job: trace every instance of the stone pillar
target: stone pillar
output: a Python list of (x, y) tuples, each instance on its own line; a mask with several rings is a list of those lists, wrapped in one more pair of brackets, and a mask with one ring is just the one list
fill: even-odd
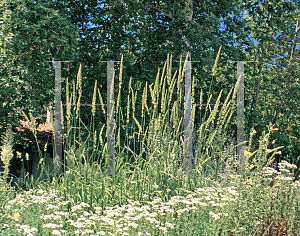
[(51, 123), (49, 122), (51, 122), (51, 117), (53, 120), (53, 111), (52, 106), (49, 106), (47, 110), (47, 122)]

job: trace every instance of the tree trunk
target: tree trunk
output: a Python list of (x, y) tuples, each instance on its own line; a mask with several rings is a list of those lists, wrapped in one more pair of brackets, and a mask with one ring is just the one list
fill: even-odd
[[(294, 58), (294, 55), (297, 43), (297, 39), (299, 34), (299, 28), (300, 30), (299, 23), (299, 19), (296, 24), (296, 26), (294, 38), (293, 44), (292, 48), (289, 62), (288, 66), (287, 73), (285, 81), (285, 83), (283, 83), (283, 87), (286, 83), (287, 85), (287, 77), (289, 76), (291, 69), (291, 63)], [(281, 99), (283, 96), (285, 92), (285, 88), (281, 89), (281, 94), (279, 103), (275, 111), (273, 124), (276, 125), (279, 115), (279, 111), (281, 107)]]
[(259, 76), (258, 77), (256, 81), (253, 95), (252, 99), (252, 103), (250, 107), (251, 111), (250, 122), (250, 128), (248, 132), (246, 133), (250, 133), (251, 130), (254, 126), (254, 118), (256, 111), (256, 109), (258, 101), (259, 91), (262, 78), (263, 59), (265, 55), (263, 47), (261, 47), (261, 51), (259, 60), (258, 71)]
[[(183, 128), (188, 124), (184, 121), (184, 106), (185, 86), (184, 81), (183, 79), (182, 86), (182, 94), (180, 103), (179, 108), (179, 121), (182, 117), (181, 129), (179, 130), (184, 130), (187, 128)], [(193, 4), (192, 0), (187, 0), (186, 4), (184, 9), (180, 9), (179, 14), (184, 12), (191, 11), (186, 15), (186, 19), (187, 21), (191, 21), (192, 20), (193, 12)], [(192, 124), (193, 129), (191, 133), (192, 139), (192, 155), (193, 153), (192, 161), (192, 165), (196, 164), (195, 163), (196, 154), (197, 142), (197, 138), (194, 126), (194, 124)], [(175, 29), (175, 34), (176, 34), (181, 38), (181, 42), (187, 46), (188, 47), (190, 47), (190, 43), (187, 39), (185, 35), (184, 36), (181, 29)], [(188, 61), (192, 61), (191, 59), (191, 55), (190, 51), (182, 51), (181, 54), (177, 55), (177, 59), (178, 61), (182, 55), (182, 57), (183, 65), (188, 54)], [(186, 24), (184, 24), (184, 27), (186, 28), (189, 26)], [(186, 106), (186, 110), (190, 108)], [(186, 72), (189, 68), (184, 68), (182, 69), (187, 69)], [(186, 138), (182, 140), (186, 141)], [(183, 124), (186, 123), (185, 125)]]

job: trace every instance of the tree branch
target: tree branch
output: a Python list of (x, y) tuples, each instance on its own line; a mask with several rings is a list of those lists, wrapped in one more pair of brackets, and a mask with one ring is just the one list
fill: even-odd
[(164, 10), (166, 9), (160, 8), (159, 7), (155, 5), (155, 6), (151, 4), (148, 2), (140, 5), (145, 8), (151, 8), (157, 10), (161, 13), (162, 13), (167, 16), (173, 20), (174, 20), (173, 14), (171, 13), (172, 14), (166, 13)]
[(258, 72), (259, 75), (256, 83), (255, 84), (254, 92), (252, 96), (253, 98), (251, 106), (251, 110), (250, 123), (251, 121), (250, 130), (248, 131), (252, 131), (251, 130), (254, 126), (253, 115), (254, 117), (257, 105), (259, 93), (260, 85), (262, 77), (263, 61), (263, 59), (265, 56), (264, 50), (262, 46), (261, 47), (260, 46), (261, 50), (259, 61), (259, 65)]
[[(299, 33), (299, 28), (300, 30), (299, 23), (299, 19), (296, 23), (296, 27), (294, 36), (293, 45), (291, 52), (291, 54), (290, 59), (288, 64), (287, 75), (285, 76), (285, 80), (284, 84), (286, 84), (288, 75), (290, 74), (291, 68), (291, 62), (293, 61), (294, 57), (295, 50)], [(281, 107), (281, 98), (285, 92), (285, 91), (284, 87), (281, 91), (282, 96), (280, 96), (280, 100), (278, 105), (275, 111), (275, 115), (273, 124), (276, 125), (278, 119), (279, 113), (279, 111)]]

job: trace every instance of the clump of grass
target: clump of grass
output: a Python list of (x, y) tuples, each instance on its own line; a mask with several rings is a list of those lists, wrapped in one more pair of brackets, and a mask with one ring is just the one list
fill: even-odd
[(13, 156), (12, 152), (13, 142), (13, 137), (11, 129), (11, 127), (9, 127), (6, 132), (5, 135), (6, 136), (2, 136), (3, 142), (3, 146), (1, 146), (1, 154), (0, 156), (2, 161), (4, 165), (4, 171), (3, 175), (5, 181), (6, 180), (8, 176), (9, 171), (10, 161), (11, 160)]
[(1, 160), (4, 165), (4, 173), (0, 172), (0, 213), (1, 211), (0, 218), (1, 222), (3, 222), (3, 217), (4, 211), (5, 213), (4, 207), (11, 198), (12, 200), (15, 196), (15, 192), (11, 187), (12, 178), (11, 178), (9, 183), (7, 183), (8, 176), (9, 170), (10, 162), (13, 156), (12, 152), (13, 152), (13, 136), (10, 125), (4, 135), (3, 137), (2, 135), (3, 145), (0, 147), (1, 151), (0, 156)]
[[(183, 73), (180, 62), (178, 78), (171, 76), (171, 61), (168, 56), (160, 81), (158, 72), (154, 86), (149, 86), (153, 107), (147, 108), (147, 85), (144, 90), (143, 99), (143, 119), (146, 115), (151, 116), (149, 124), (140, 124), (135, 115), (135, 102), (136, 98), (130, 84), (129, 89), (132, 99), (128, 96), (126, 132), (129, 128), (130, 106), (132, 109), (133, 131), (146, 146), (147, 158), (142, 161), (141, 154), (137, 154), (126, 145), (121, 152), (118, 144), (119, 151), (116, 155), (115, 176), (105, 175), (105, 165), (102, 165), (105, 158), (106, 145), (103, 141), (102, 135), (104, 124), (98, 131), (93, 121), (89, 129), (81, 122), (79, 106), (71, 110), (69, 105), (66, 109), (66, 125), (63, 133), (67, 144), (64, 149), (67, 163), (65, 174), (59, 183), (55, 177), (52, 183), (38, 183), (31, 189), (18, 195), (3, 207), (2, 222), (2, 231), (8, 235), (26, 234), (31, 235), (74, 235), (79, 234), (96, 235), (250, 235), (273, 235), (296, 234), (299, 227), (299, 182), (291, 183), (286, 168), (282, 168), (278, 176), (273, 178), (274, 185), (269, 182), (267, 168), (269, 162), (266, 158), (269, 133), (263, 135), (259, 149), (251, 153), (251, 139), (254, 134), (252, 130), (249, 146), (246, 149), (246, 170), (251, 171), (254, 165), (258, 166), (250, 177), (235, 175), (232, 169), (234, 162), (231, 154), (224, 155), (224, 141), (227, 135), (226, 128), (234, 111), (232, 107), (223, 106), (217, 119), (218, 106), (211, 112), (209, 118), (199, 128), (197, 159), (193, 175), (184, 175), (183, 167), (178, 165), (183, 145), (181, 137), (183, 132), (180, 128), (179, 111)], [(74, 92), (69, 95), (68, 80), (66, 94), (67, 103), (80, 103), (81, 89), (81, 66), (78, 73), (76, 90), (74, 79), (72, 83)], [(236, 93), (236, 85), (228, 95), (224, 103), (233, 103)], [(119, 89), (117, 108), (119, 127), (121, 124), (122, 110), (119, 104), (121, 89)], [(128, 165), (125, 150), (133, 153), (136, 160)], [(96, 82), (92, 102), (96, 103), (96, 91), (98, 91), (100, 103), (104, 104)], [(177, 82), (177, 100), (172, 106), (170, 102)], [(87, 132), (86, 140), (82, 140), (81, 123)], [(283, 162), (282, 166), (292, 169), (296, 167)], [(122, 83), (122, 61), (119, 79)], [(161, 101), (161, 112), (158, 112), (158, 101)], [(95, 113), (95, 107), (92, 107), (92, 121)], [(95, 152), (90, 153), (90, 141)], [(218, 126), (213, 130), (215, 118)], [(220, 103), (221, 92), (216, 102)], [(167, 67), (167, 76), (163, 74)], [(78, 100), (76, 100), (76, 91), (78, 91)], [(134, 132), (136, 124), (138, 132)], [(102, 107), (104, 116), (106, 110)], [(160, 137), (160, 143), (155, 137)], [(233, 97), (229, 99), (233, 90)], [(99, 160), (95, 161), (96, 156)]]

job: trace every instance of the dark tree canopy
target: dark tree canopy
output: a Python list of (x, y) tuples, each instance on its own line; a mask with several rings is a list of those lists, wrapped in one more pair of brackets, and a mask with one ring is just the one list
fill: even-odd
[[(1, 69), (0, 74), (0, 99), (1, 111), (0, 120), (12, 124), (14, 128), (17, 124), (18, 117), (24, 119), (21, 109), (27, 114), (30, 112), (36, 117), (45, 114), (45, 106), (54, 99), (54, 89), (53, 82), (54, 70), (51, 62), (45, 61), (58, 60), (76, 60), (76, 47), (79, 37), (76, 27), (71, 24), (69, 16), (60, 14), (59, 12), (41, 2), (37, 4), (32, 1), (2, 1), (0, 7), (1, 18), (0, 19), (0, 31), (1, 35), (0, 46), (1, 51), (0, 60)], [(14, 116), (8, 119), (7, 114), (10, 113)]]

